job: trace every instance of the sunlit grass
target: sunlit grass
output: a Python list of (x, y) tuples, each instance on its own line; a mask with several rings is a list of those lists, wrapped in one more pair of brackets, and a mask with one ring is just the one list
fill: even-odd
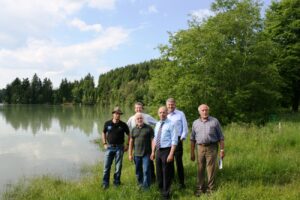
[[(222, 170), (218, 172), (217, 183), (217, 190), (211, 196), (203, 195), (199, 199), (250, 199), (280, 199), (284, 200), (289, 199), (300, 199), (300, 115), (294, 115), (287, 115), (275, 122), (269, 123), (262, 127), (258, 127), (254, 125), (245, 125), (231, 124), (224, 128), (226, 143), (226, 157), (225, 157)], [(113, 185), (107, 190), (101, 189), (102, 171), (102, 163), (92, 166), (83, 166), (82, 172), (85, 176), (79, 181), (67, 181), (51, 177), (45, 176), (24, 181), (24, 180), (9, 188), (3, 195), (3, 200), (49, 200), (85, 200), (132, 199), (141, 199), (145, 200), (159, 199), (160, 195), (155, 184), (147, 191), (141, 191), (137, 186), (134, 173), (134, 164), (128, 161), (127, 152), (124, 156), (124, 161), (122, 173), (122, 185), (116, 189)], [(184, 162), (187, 188), (183, 191), (178, 189), (178, 184), (176, 181), (172, 186), (172, 194), (173, 199), (184, 199), (188, 200), (197, 199), (193, 194), (195, 188), (196, 178), (196, 163), (189, 160), (189, 141), (185, 141), (185, 147)]]

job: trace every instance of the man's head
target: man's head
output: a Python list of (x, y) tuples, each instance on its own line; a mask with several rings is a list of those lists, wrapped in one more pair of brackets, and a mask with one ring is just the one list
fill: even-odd
[(138, 127), (141, 127), (143, 125), (144, 121), (144, 119), (142, 113), (138, 112), (135, 114), (135, 122)]
[(140, 102), (136, 102), (135, 105), (135, 110), (136, 114), (138, 112), (143, 112), (143, 104)]
[(207, 119), (209, 115), (209, 109), (208, 105), (204, 104), (201, 104), (198, 108), (198, 109), (200, 116), (201, 119)]
[(169, 113), (173, 112), (174, 111), (176, 107), (176, 103), (174, 98), (169, 98), (168, 100), (167, 98), (166, 104), (168, 112)]
[(165, 106), (161, 106), (158, 110), (158, 114), (161, 121), (162, 119), (162, 121), (166, 119), (167, 117), (168, 112), (167, 114), (167, 108)]
[(119, 107), (117, 107), (119, 106), (115, 107), (113, 111), (112, 110), (113, 118), (114, 120), (119, 121), (120, 119), (120, 115), (122, 115), (123, 114)]

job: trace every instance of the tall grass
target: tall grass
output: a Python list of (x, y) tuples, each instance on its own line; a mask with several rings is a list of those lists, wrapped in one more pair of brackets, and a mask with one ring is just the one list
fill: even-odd
[[(262, 127), (258, 127), (254, 125), (244, 125), (232, 124), (224, 127), (226, 156), (223, 165), (223, 169), (218, 172), (217, 181), (217, 189), (213, 194), (200, 196), (200, 199), (234, 199), (277, 199), (287, 200), (300, 199), (300, 115), (293, 114), (285, 116), (277, 121), (269, 123)], [(141, 191), (137, 186), (134, 173), (134, 164), (128, 161), (126, 152), (124, 159), (122, 174), (122, 185), (116, 189), (113, 185), (107, 190), (101, 189), (102, 169), (102, 163), (90, 167), (86, 167), (82, 170), (88, 172), (92, 175), (84, 177), (78, 181), (67, 181), (47, 176), (21, 181), (17, 184), (7, 189), (3, 196), (3, 200), (93, 200), (110, 200), (123, 199), (130, 200), (141, 199), (146, 200), (159, 199), (160, 195), (155, 184), (147, 191)], [(187, 189), (183, 190), (179, 190), (178, 182), (173, 183), (172, 188), (172, 199), (199, 199), (193, 195), (196, 181), (196, 163), (189, 160), (189, 141), (185, 141), (184, 146), (185, 151), (184, 158), (184, 163)]]

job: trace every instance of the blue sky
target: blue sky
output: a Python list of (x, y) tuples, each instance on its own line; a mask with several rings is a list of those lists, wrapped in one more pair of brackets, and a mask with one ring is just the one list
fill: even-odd
[[(187, 28), (187, 22), (191, 15), (196, 15), (201, 18), (212, 14), (209, 10), (212, 0), (190, 0), (186, 1), (180, 0), (53, 0), (49, 1), (43, 0), (0, 0), (0, 78), (0, 88), (3, 88), (17, 77), (22, 78), (31, 78), (35, 72), (41, 78), (50, 78), (53, 83), (54, 87), (58, 87), (62, 79), (66, 78), (71, 81), (80, 79), (90, 72), (94, 77), (96, 85), (100, 74), (115, 68), (137, 63), (161, 56), (156, 46), (168, 43), (168, 32), (173, 32)], [(264, 0), (265, 7), (270, 4), (270, 0)]]

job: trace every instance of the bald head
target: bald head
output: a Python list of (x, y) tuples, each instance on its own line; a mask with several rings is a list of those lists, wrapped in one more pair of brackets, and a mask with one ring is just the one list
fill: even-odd
[(167, 117), (167, 113), (168, 115), (166, 106), (162, 106), (158, 109), (158, 113), (160, 120), (165, 120)]

